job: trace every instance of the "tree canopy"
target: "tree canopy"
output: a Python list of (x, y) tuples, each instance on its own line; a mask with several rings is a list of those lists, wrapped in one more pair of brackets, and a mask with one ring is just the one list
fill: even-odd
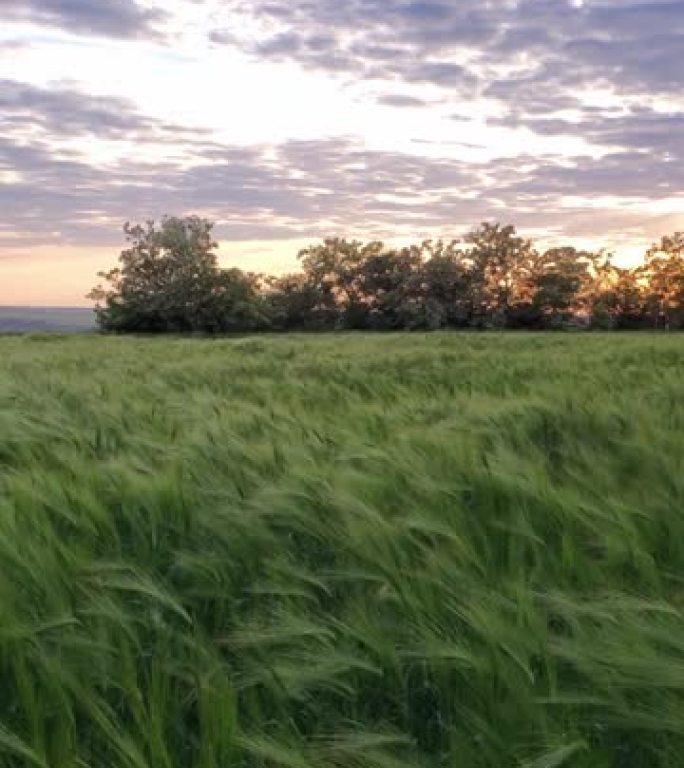
[(630, 270), (615, 266), (608, 254), (562, 246), (539, 251), (531, 240), (521, 237), (514, 226), (483, 222), (460, 240), (430, 240), (397, 249), (378, 241), (366, 242), (332, 237), (299, 252), (299, 272), (277, 276), (259, 275), (219, 266), (211, 221), (196, 216), (163, 218), (159, 225), (152, 221), (124, 227), (127, 243), (116, 268), (99, 276), (105, 281), (91, 292), (101, 329), (113, 332), (212, 332), (278, 330), (494, 328), (559, 328), (573, 326), (608, 328), (684, 328), (684, 232), (664, 237), (649, 249), (642, 265)]
[(125, 224), (124, 229), (128, 244), (119, 257), (120, 266), (100, 275), (108, 285), (95, 288), (90, 295), (98, 304), (97, 317), (101, 328), (111, 331), (135, 331), (216, 332), (257, 328), (262, 320), (259, 313), (261, 303), (255, 277), (238, 269), (223, 269), (219, 267), (215, 251), (217, 245), (212, 236), (213, 223), (201, 218), (192, 216), (183, 218), (165, 217), (158, 227), (152, 220), (140, 225)]

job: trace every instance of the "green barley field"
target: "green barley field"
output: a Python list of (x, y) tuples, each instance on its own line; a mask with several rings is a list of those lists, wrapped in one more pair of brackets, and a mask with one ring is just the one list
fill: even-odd
[(446, 334), (273, 336), (213, 340), (40, 335), (0, 338), (0, 767), (72, 768), (672, 768), (684, 766), (684, 335)]

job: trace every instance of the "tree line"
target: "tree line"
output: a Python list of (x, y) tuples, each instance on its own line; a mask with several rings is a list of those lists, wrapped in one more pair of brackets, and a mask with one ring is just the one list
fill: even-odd
[(157, 226), (154, 221), (124, 227), (127, 243), (114, 270), (98, 275), (105, 281), (88, 295), (95, 301), (99, 328), (109, 332), (193, 332), (212, 333), (267, 330), (323, 330), (346, 329), (411, 330), (511, 328), (546, 329), (585, 327), (607, 329), (684, 329), (684, 231), (663, 238), (649, 249), (641, 265), (631, 269), (617, 267), (605, 251), (591, 252), (567, 246), (538, 250), (532, 241), (518, 235), (515, 226), (484, 222), (460, 240), (428, 240), (398, 249), (376, 241), (366, 243), (333, 237), (299, 252), (300, 270), (291, 274), (272, 276), (219, 267), (211, 221), (192, 216), (164, 218)]

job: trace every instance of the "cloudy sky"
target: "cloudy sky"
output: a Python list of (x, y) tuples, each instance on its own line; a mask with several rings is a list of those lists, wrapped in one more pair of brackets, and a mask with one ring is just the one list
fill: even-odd
[(484, 219), (511, 222), (531, 237), (611, 248), (628, 263), (656, 236), (684, 228), (684, 0), (0, 0), (0, 304), (81, 304), (99, 269), (113, 265), (122, 244), (122, 222), (195, 212), (216, 220), (222, 261), (248, 269), (281, 271), (294, 267), (299, 246), (330, 233), (401, 241), (429, 236), (457, 236)]

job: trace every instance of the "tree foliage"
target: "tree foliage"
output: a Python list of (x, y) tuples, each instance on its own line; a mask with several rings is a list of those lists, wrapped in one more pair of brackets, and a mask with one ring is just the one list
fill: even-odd
[(183, 218), (165, 217), (158, 227), (152, 220), (140, 225), (125, 224), (124, 229), (128, 244), (119, 257), (120, 266), (100, 275), (109, 285), (96, 287), (90, 295), (98, 302), (97, 316), (101, 328), (112, 331), (136, 331), (215, 332), (257, 328), (262, 320), (261, 302), (255, 277), (236, 269), (225, 270), (219, 268), (215, 251), (217, 245), (212, 236), (213, 223), (195, 216)]
[(235, 269), (222, 269), (218, 263), (211, 222), (198, 217), (165, 217), (160, 224), (125, 225), (128, 247), (121, 252), (119, 267), (101, 275), (107, 285), (92, 290), (101, 329), (116, 332), (218, 332), (266, 329), (281, 330), (491, 328), (560, 328), (571, 326), (610, 328), (684, 328), (684, 232), (663, 238), (649, 250), (642, 265), (633, 269), (616, 267), (607, 253), (583, 251), (566, 245), (540, 251), (510, 225), (484, 223), (467, 234), (463, 240), (428, 240), (403, 248), (332, 237), (299, 252), (300, 272), (281, 276), (258, 276)]

